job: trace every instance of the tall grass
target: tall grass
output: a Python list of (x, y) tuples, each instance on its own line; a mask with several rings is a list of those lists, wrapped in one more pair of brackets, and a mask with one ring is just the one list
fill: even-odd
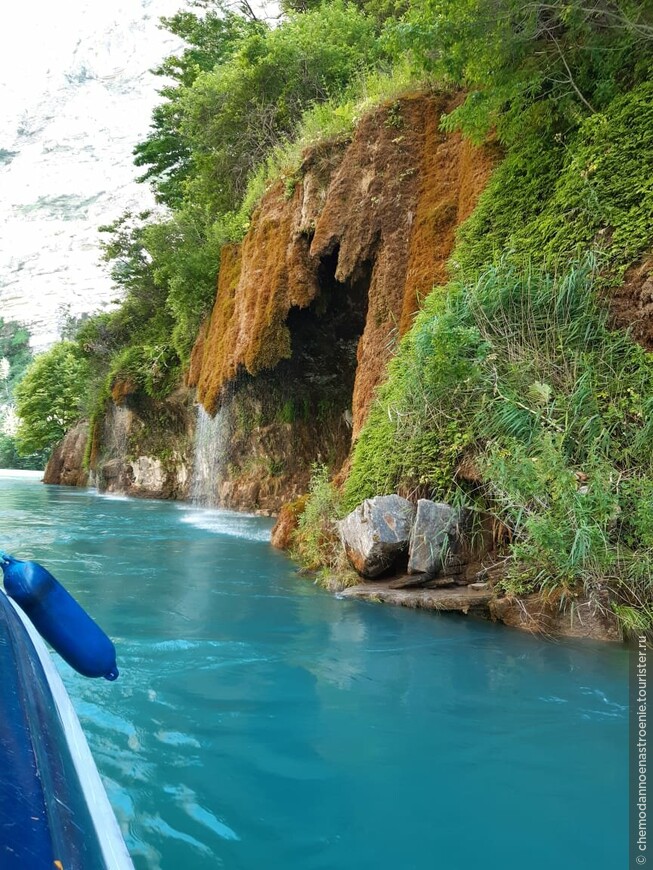
[(359, 582), (359, 578), (348, 563), (340, 540), (335, 520), (341, 511), (341, 494), (330, 480), (329, 469), (323, 465), (315, 464), (312, 468), (312, 472), (308, 495), (291, 542), (291, 554), (309, 571), (316, 573), (318, 583), (334, 591)]

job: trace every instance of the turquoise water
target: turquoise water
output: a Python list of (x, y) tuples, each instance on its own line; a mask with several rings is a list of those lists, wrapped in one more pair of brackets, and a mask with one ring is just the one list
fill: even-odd
[(93, 492), (43, 486), (34, 479), (0, 476), (0, 547), (20, 557), (42, 560), (116, 640), (121, 677), (117, 683), (84, 680), (60, 664), (137, 868), (259, 870), (531, 870), (615, 870), (627, 864), (627, 656), (623, 648), (586, 643), (547, 642), (488, 623), (336, 599), (295, 576), (291, 562), (268, 545), (269, 521), (172, 504), (101, 497)]

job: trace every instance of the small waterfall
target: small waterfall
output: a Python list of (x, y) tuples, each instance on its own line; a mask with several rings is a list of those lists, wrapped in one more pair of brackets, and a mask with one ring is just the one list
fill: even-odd
[(219, 486), (226, 470), (227, 450), (230, 433), (229, 412), (224, 404), (214, 417), (210, 416), (201, 405), (198, 405), (194, 450), (193, 469), (190, 493), (192, 503), (202, 506), (216, 506), (219, 501)]

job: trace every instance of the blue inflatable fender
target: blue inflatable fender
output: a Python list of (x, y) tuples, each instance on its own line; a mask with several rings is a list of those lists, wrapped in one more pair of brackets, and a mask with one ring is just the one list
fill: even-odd
[(24, 611), (40, 634), (61, 656), (72, 667), (81, 674), (88, 677), (104, 677), (108, 680), (115, 680), (118, 676), (115, 647), (109, 638), (59, 582), (39, 563), (19, 560), (0, 552), (0, 565), (3, 571), (5, 588), (8, 594)]

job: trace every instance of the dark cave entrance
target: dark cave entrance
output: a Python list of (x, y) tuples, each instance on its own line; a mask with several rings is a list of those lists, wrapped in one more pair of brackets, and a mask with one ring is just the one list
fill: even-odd
[(308, 307), (290, 309), (286, 322), (291, 338), (291, 356), (271, 368), (253, 375), (241, 373), (231, 401), (233, 428), (229, 450), (230, 478), (239, 484), (223, 498), (227, 506), (247, 504), (276, 511), (284, 504), (307, 492), (313, 464), (325, 465), (335, 474), (347, 459), (352, 441), (352, 399), (357, 366), (358, 343), (365, 328), (373, 261), (365, 262), (347, 282), (339, 282), (335, 276), (339, 253), (337, 248), (321, 259), (318, 269), (319, 293)]
[(305, 308), (292, 308), (288, 315), (287, 324), (291, 337), (292, 357), (277, 368), (290, 395), (294, 395), (314, 415), (334, 423), (341, 420), (347, 430), (342, 449), (345, 456), (351, 444), (351, 416), (352, 398), (357, 365), (357, 349), (367, 319), (368, 297), (373, 265), (369, 260), (360, 266), (350, 280), (342, 283), (335, 278), (339, 251), (337, 245), (333, 251), (321, 258), (317, 273), (319, 293), (311, 305)]

